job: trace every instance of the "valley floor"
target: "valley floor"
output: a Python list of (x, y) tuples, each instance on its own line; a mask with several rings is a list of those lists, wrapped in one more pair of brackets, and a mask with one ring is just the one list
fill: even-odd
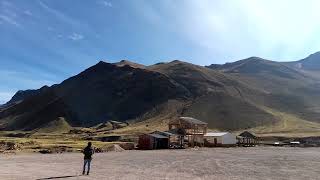
[(179, 150), (130, 151), (95, 154), (92, 163), (92, 171), (90, 176), (80, 176), (82, 161), (82, 154), (78, 153), (52, 154), (34, 154), (36, 153), (11, 155), (0, 154), (0, 160), (1, 164), (0, 173), (0, 179), (65, 179), (107, 179), (114, 180), (131, 179), (148, 180), (169, 179), (182, 180), (193, 179), (197, 180), (208, 179), (230, 179), (234, 180), (243, 179), (249, 180), (260, 179), (318, 179), (320, 172), (320, 148), (272, 147), (255, 147), (251, 148), (207, 148)]

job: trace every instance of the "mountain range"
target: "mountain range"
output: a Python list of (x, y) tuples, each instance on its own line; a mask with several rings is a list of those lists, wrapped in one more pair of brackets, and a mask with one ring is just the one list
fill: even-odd
[(211, 129), (236, 131), (246, 129), (250, 129), (263, 133), (297, 133), (320, 132), (320, 51), (299, 61), (285, 62), (279, 62), (267, 60), (257, 57), (252, 57), (231, 63), (227, 63), (222, 65), (214, 64), (207, 66), (201, 66), (177, 60), (147, 66), (124, 60), (117, 63), (107, 63), (102, 61), (80, 73), (67, 79), (61, 83), (50, 87), (46, 86), (36, 90), (18, 91), (10, 101), (0, 107), (0, 130), (37, 130), (61, 120), (72, 127), (90, 127), (113, 120), (115, 121), (128, 122), (133, 125), (148, 123), (160, 124), (168, 120), (182, 116), (191, 116), (207, 122)]

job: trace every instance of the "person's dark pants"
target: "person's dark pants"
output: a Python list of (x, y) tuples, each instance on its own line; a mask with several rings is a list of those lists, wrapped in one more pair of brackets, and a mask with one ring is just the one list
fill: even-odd
[(87, 169), (87, 176), (89, 174), (90, 170), (91, 159), (84, 159), (83, 172), (83, 174), (85, 174), (86, 164), (88, 166)]

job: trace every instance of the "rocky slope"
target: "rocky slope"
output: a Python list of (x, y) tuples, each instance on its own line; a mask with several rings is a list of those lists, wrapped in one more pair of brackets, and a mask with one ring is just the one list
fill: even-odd
[(123, 121), (136, 118), (151, 110), (158, 105), (172, 99), (178, 99), (182, 101), (190, 96), (189, 92), (183, 87), (161, 73), (131, 67), (127, 65), (123, 66), (118, 66), (100, 61), (99, 63), (89, 68), (83, 72), (62, 82), (62, 83), (51, 87), (45, 91), (31, 97), (9, 108), (5, 109), (0, 112), (0, 118), (5, 129), (14, 129), (31, 130), (43, 126), (48, 123), (62, 117), (73, 126), (90, 126), (110, 120), (116, 120)]
[(147, 122), (156, 122), (165, 119), (181, 116), (191, 116), (208, 122), (210, 128), (225, 130), (234, 130), (264, 127), (271, 129), (283, 122), (290, 122), (296, 124), (310, 122), (311, 129), (320, 127), (320, 94), (318, 90), (320, 86), (320, 79), (315, 73), (320, 60), (317, 55), (312, 55), (305, 59), (300, 61), (306, 64), (314, 63), (312, 71), (307, 65), (302, 69), (291, 64), (265, 60), (257, 57), (253, 57), (235, 62), (222, 65), (212, 65), (205, 67), (192, 64), (177, 60), (166, 63), (160, 63), (150, 66), (145, 66), (125, 60), (113, 64), (100, 62), (77, 75), (51, 87), (47, 87), (25, 93), (20, 92), (12, 99), (11, 106), (0, 109), (0, 128), (7, 130), (30, 130), (42, 128), (53, 129), (50, 125), (59, 124), (69, 128), (75, 126), (88, 127), (107, 122), (111, 120), (136, 122), (140, 123)]

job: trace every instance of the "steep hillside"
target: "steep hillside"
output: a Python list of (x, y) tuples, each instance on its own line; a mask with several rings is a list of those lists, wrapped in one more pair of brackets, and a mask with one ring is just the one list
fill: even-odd
[(59, 117), (63, 117), (70, 120), (75, 116), (70, 110), (68, 106), (64, 103), (63, 99), (57, 96), (53, 89), (49, 89), (39, 94), (26, 99), (19, 103), (4, 110), (0, 111), (0, 124), (2, 129), (9, 130), (32, 130), (44, 126), (50, 122), (57, 119)]
[(160, 73), (127, 66), (118, 66), (100, 61), (98, 64), (89, 68), (83, 72), (62, 82), (61, 84), (52, 86), (44, 92), (27, 99), (16, 105), (0, 112), (0, 122), (3, 127), (6, 123), (6, 129), (19, 129), (28, 130), (37, 128), (60, 117), (65, 118), (68, 123), (73, 126), (90, 126), (110, 120), (114, 120), (123, 121), (136, 118), (151, 110), (158, 105), (171, 99), (185, 100), (190, 94), (181, 86)]
[[(271, 115), (256, 107), (250, 101), (250, 96), (255, 96), (262, 95), (263, 93), (242, 83), (226, 74), (203, 67), (187, 63), (180, 61), (176, 61), (149, 66), (144, 69), (131, 66), (135, 63), (121, 61), (120, 64), (112, 64), (101, 62), (79, 74), (64, 81), (60, 84), (52, 86), (42, 93), (26, 99), (20, 103), (1, 112), (0, 117), (2, 125), (6, 129), (15, 129), (30, 130), (48, 126), (48, 124), (55, 124), (56, 119), (63, 118), (70, 126), (91, 126), (111, 120), (123, 121), (134, 120), (133, 122), (154, 121), (164, 120), (164, 118), (175, 118), (182, 115), (190, 115), (208, 122), (211, 127), (220, 128), (238, 129), (248, 127), (254, 127), (260, 124), (254, 119), (264, 114), (267, 119), (266, 124), (277, 120)], [(244, 112), (239, 110), (239, 105), (244, 106), (245, 112), (250, 113), (253, 118), (248, 118), (240, 115)], [(243, 121), (249, 121), (245, 124), (241, 123)], [(171, 106), (170, 112), (167, 106)], [(221, 107), (219, 111), (215, 107)], [(201, 113), (196, 111), (201, 109)], [(210, 116), (215, 116), (214, 120)], [(173, 107), (172, 102), (176, 103)], [(225, 109), (223, 114), (222, 109)]]
[(23, 100), (33, 96), (36, 95), (41, 94), (39, 93), (43, 92), (49, 88), (48, 86), (44, 86), (39, 89), (25, 90), (21, 90), (17, 91), (11, 99), (6, 103), (2, 105), (0, 105), (0, 110), (6, 108), (7, 108), (22, 101)]
[(222, 92), (217, 92), (196, 99), (192, 104), (184, 113), (185, 116), (196, 117), (207, 122), (209, 127), (221, 130), (228, 130), (247, 129), (249, 128), (272, 124), (280, 120), (276, 118), (271, 114), (256, 106), (245, 99), (241, 99), (234, 97)]
[(267, 93), (265, 97), (257, 96), (254, 101), (255, 103), (282, 111), (282, 112), (286, 112), (311, 121), (320, 122), (320, 95), (318, 92), (320, 85), (319, 81), (303, 71), (291, 67), (283, 63), (276, 62), (254, 57), (232, 63), (224, 64), (226, 65), (217, 65), (207, 66), (210, 68), (226, 73), (251, 87), (255, 87)]
[(314, 71), (319, 71), (320, 69), (320, 52), (315, 52), (317, 53), (312, 54), (309, 56), (301, 60), (298, 61), (283, 63), (286, 64), (297, 69), (303, 70)]
[(257, 57), (251, 57), (246, 59), (234, 62), (235, 63), (227, 63), (223, 65), (211, 65), (206, 67), (217, 70), (220, 70), (224, 72), (233, 73), (250, 74), (254, 75), (261, 74), (265, 74), (274, 76), (282, 78), (295, 79), (304, 78), (305, 76), (304, 74), (294, 69), (290, 68), (286, 66), (281, 63), (276, 62), (267, 60)]
[[(118, 133), (145, 132), (167, 128), (167, 122), (179, 116), (191, 116), (208, 122), (209, 128), (223, 130), (232, 130), (251, 129), (271, 133), (275, 131), (293, 131), (300, 127), (299, 132), (320, 130), (320, 95), (318, 91), (320, 87), (320, 79), (310, 75), (310, 70), (297, 69), (289, 64), (270, 61), (255, 57), (221, 65), (212, 65), (205, 67), (192, 64), (177, 60), (166, 63), (160, 63), (150, 66), (145, 66), (125, 60), (115, 63), (100, 62), (77, 75), (66, 80), (59, 84), (34, 91), (28, 95), (17, 94), (13, 99), (14, 103), (8, 107), (0, 109), (0, 129), (9, 130), (33, 130), (41, 132), (55, 132), (59, 129), (66, 131), (74, 127), (89, 127), (104, 124), (111, 120), (123, 122), (130, 122), (130, 126), (113, 131)], [(307, 124), (306, 129), (303, 128), (303, 124)], [(311, 73), (320, 73), (315, 70)]]
[(231, 95), (237, 96), (241, 97), (241, 91), (239, 90), (246, 91), (252, 91), (253, 89), (246, 86), (242, 83), (234, 79), (230, 76), (226, 74), (216, 71), (200, 66), (180, 61), (176, 60), (169, 63), (162, 63), (154, 65), (147, 67), (148, 70), (150, 70), (162, 73), (174, 80), (176, 82), (182, 85), (195, 97), (202, 96), (206, 94), (209, 94), (213, 92), (225, 92)]
[(227, 74), (200, 66), (195, 65), (179, 61), (173, 61), (169, 63), (163, 63), (151, 66), (146, 69), (148, 69), (160, 72), (175, 80), (177, 83), (181, 84), (193, 94), (193, 98), (187, 106), (186, 105), (181, 115), (195, 117), (207, 122), (211, 128), (232, 130), (260, 126), (262, 121), (265, 124), (270, 124), (277, 121), (277, 119), (267, 112), (257, 107), (250, 101), (258, 97), (265, 98), (267, 94), (253, 87), (250, 87)]

